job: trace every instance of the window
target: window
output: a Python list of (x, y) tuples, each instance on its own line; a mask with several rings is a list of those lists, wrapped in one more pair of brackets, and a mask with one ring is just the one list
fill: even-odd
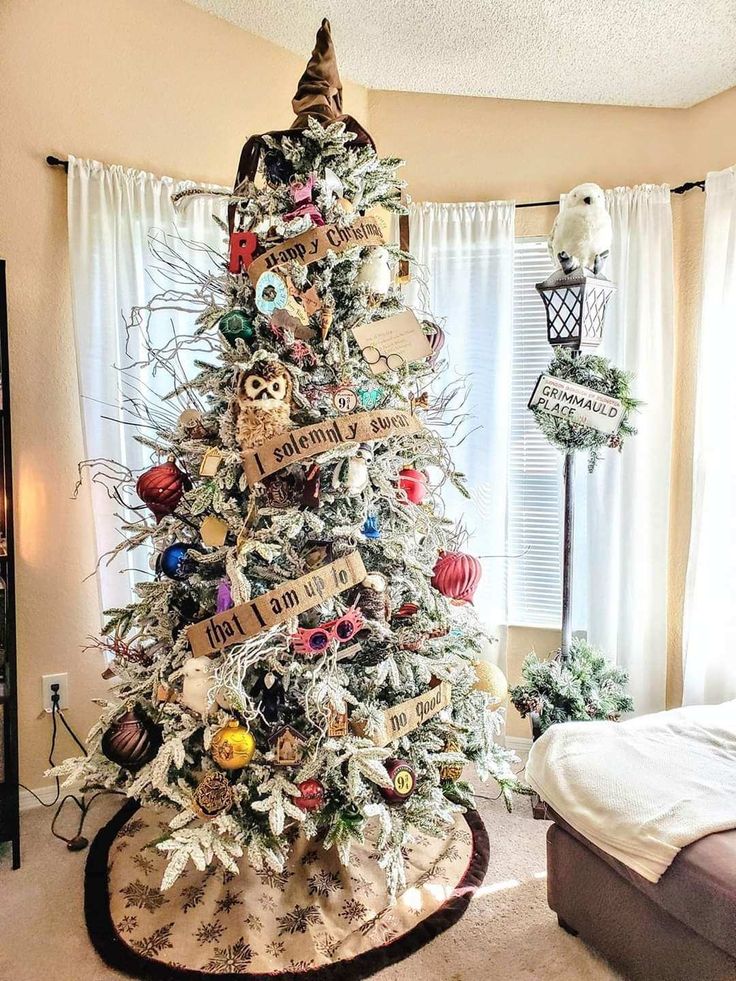
[(559, 627), (561, 616), (562, 493), (561, 456), (542, 436), (528, 407), (528, 402), (539, 375), (548, 366), (552, 352), (547, 340), (544, 306), (534, 285), (547, 278), (554, 269), (548, 254), (546, 240), (523, 238), (516, 240), (514, 254), (513, 337), (509, 457), (509, 497), (508, 538), (510, 555), (521, 557), (508, 559), (508, 623), (545, 627)]

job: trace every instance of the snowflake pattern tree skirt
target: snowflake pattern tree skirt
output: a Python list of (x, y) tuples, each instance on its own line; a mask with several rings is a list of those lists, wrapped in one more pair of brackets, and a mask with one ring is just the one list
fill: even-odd
[(192, 979), (212, 977), (314, 981), (350, 981), (366, 977), (414, 952), (461, 917), (484, 876), (488, 861), (488, 838), (477, 812), (457, 817), (455, 827), (441, 840), (417, 832), (406, 852), (407, 886), (394, 905), (389, 902), (378, 855), (370, 845), (354, 846), (349, 867), (341, 866), (334, 850), (324, 851), (319, 841), (296, 840), (287, 866), (282, 873), (256, 872), (242, 858), (238, 877), (215, 865), (201, 873), (190, 866), (170, 890), (161, 894), (159, 886), (167, 858), (152, 845), (168, 832), (167, 814), (141, 809), (129, 801), (95, 839), (87, 862), (85, 908), (89, 934), (98, 953), (109, 965), (140, 979)]

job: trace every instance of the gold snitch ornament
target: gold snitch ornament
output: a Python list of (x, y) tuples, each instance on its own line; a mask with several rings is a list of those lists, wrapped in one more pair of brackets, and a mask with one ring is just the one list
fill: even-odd
[(250, 731), (235, 719), (232, 719), (213, 736), (210, 748), (210, 754), (215, 763), (224, 770), (237, 770), (245, 768), (252, 760), (256, 747), (255, 739)]

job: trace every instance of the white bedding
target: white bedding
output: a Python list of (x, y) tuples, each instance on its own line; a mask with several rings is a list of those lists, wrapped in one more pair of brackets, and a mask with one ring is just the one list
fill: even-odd
[(604, 851), (652, 882), (658, 882), (681, 848), (709, 834), (736, 828), (736, 700), (717, 705), (688, 707), (620, 722), (585, 722), (560, 724), (550, 727), (532, 747), (526, 768), (526, 781), (565, 821)]

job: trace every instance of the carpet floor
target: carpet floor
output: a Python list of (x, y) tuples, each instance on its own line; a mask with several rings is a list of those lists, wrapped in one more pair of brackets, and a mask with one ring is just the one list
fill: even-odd
[[(492, 843), (487, 878), (461, 921), (410, 958), (375, 975), (377, 981), (475, 981), (490, 977), (526, 981), (564, 981), (614, 979), (619, 976), (588, 947), (559, 928), (554, 914), (546, 907), (545, 836), (548, 823), (533, 820), (528, 802), (520, 799), (516, 811), (509, 816), (500, 802), (478, 802)], [(106, 981), (124, 976), (104, 966), (88, 942), (83, 916), (83, 875), (86, 852), (72, 853), (49, 833), (52, 810), (38, 808), (23, 814), (23, 867), (12, 872), (6, 856), (0, 863), (0, 977), (5, 981)], [(103, 798), (94, 803), (84, 832), (90, 839), (120, 806), (120, 798)], [(69, 822), (76, 819), (70, 806)]]

